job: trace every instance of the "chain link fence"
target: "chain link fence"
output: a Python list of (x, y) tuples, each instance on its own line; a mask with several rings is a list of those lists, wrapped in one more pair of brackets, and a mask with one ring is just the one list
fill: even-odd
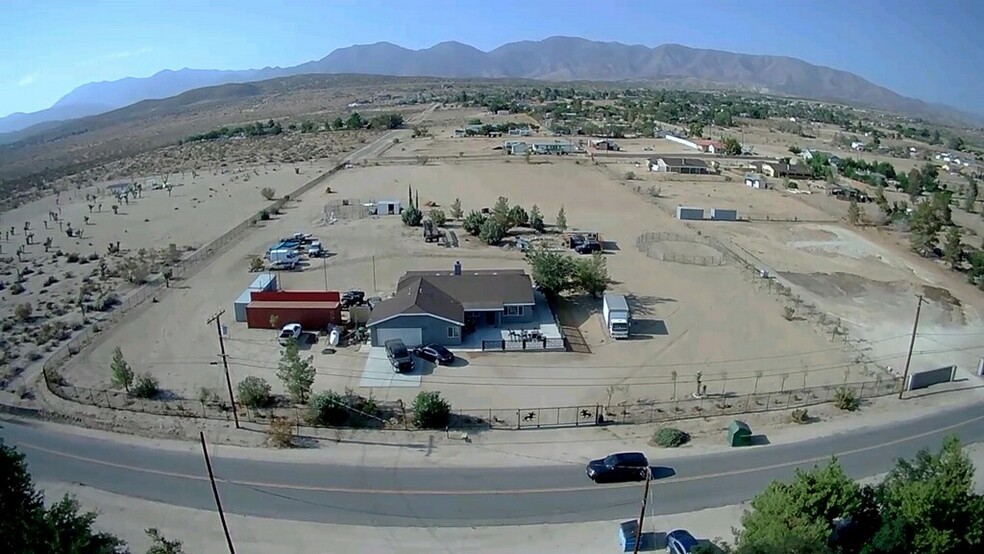
[(717, 241), (701, 235), (688, 235), (670, 232), (648, 232), (637, 237), (636, 243), (637, 249), (652, 258), (662, 261), (705, 266), (718, 266), (726, 264), (724, 254), (710, 256), (694, 255), (672, 252), (667, 252), (659, 248), (659, 243), (670, 242), (695, 243), (706, 245), (717, 250)]

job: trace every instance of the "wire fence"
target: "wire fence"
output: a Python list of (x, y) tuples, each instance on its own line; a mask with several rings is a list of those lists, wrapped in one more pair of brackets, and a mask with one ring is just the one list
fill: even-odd
[(704, 236), (690, 235), (668, 232), (648, 232), (637, 237), (636, 244), (638, 250), (645, 253), (648, 257), (662, 261), (705, 266), (718, 266), (726, 264), (724, 255), (709, 255), (711, 256), (686, 254), (675, 252), (668, 252), (659, 247), (661, 243), (672, 242), (694, 243), (701, 244), (716, 248), (713, 241)]
[[(839, 395), (852, 396), (860, 401), (896, 394), (902, 385), (899, 379), (890, 379), (738, 395), (731, 393), (695, 395), (679, 390), (680, 399), (659, 401), (642, 400), (555, 407), (494, 408), (453, 410), (448, 429), (524, 429), (563, 428), (613, 424), (640, 424), (665, 423), (696, 418), (728, 416), (806, 408), (836, 401)], [(115, 410), (163, 416), (176, 416), (229, 422), (234, 420), (231, 403), (214, 397), (198, 399), (171, 397), (148, 399), (136, 398), (126, 391), (98, 389), (63, 384), (55, 376), (49, 384), (50, 390), (60, 397), (77, 403)], [(414, 429), (412, 418), (401, 401), (376, 401), (376, 413), (364, 418), (361, 412), (352, 411), (344, 421), (336, 425), (323, 425), (313, 419), (310, 406), (291, 406), (285, 399), (278, 399), (274, 407), (255, 409), (237, 405), (237, 414), (242, 421), (263, 425), (278, 417), (288, 418), (300, 426), (316, 428), (361, 428)]]

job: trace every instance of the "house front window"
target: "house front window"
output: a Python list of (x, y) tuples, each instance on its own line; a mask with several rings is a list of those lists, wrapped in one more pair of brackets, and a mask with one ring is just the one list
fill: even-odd
[(449, 339), (456, 339), (460, 338), (460, 328), (457, 326), (449, 326), (447, 330), (447, 335)]
[(524, 306), (506, 306), (505, 316), (520, 316), (524, 315)]

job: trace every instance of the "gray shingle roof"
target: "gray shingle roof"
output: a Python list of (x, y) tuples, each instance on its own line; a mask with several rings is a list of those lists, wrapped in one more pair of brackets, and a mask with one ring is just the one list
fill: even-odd
[(371, 326), (399, 315), (418, 314), (428, 314), (464, 325), (464, 309), (460, 302), (424, 279), (418, 277), (401, 281), (396, 294), (391, 298), (379, 303), (373, 310), (367, 325)]
[(505, 305), (535, 305), (531, 278), (522, 269), (499, 269), (495, 270), (463, 270), (461, 275), (454, 275), (452, 271), (408, 271), (398, 284), (398, 289), (404, 288), (405, 284), (414, 279), (423, 279), (459, 302), (465, 310), (480, 310), (501, 309)]

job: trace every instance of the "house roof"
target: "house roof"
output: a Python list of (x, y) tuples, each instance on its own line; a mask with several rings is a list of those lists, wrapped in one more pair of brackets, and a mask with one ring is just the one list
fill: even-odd
[(812, 169), (797, 164), (775, 163), (767, 162), (763, 165), (768, 165), (772, 167), (774, 171), (791, 175), (795, 175), (812, 176)]
[(409, 279), (401, 279), (397, 292), (393, 297), (379, 303), (373, 309), (367, 326), (372, 326), (402, 315), (428, 315), (461, 325), (464, 325), (464, 309), (460, 302), (435, 286), (427, 280), (420, 277), (414, 277)]
[(723, 143), (719, 141), (708, 139), (702, 139), (695, 141), (697, 145), (703, 146), (713, 146), (717, 149), (718, 148), (723, 148)]
[(460, 303), (465, 310), (483, 310), (502, 309), (504, 305), (535, 305), (531, 278), (523, 270), (505, 269), (496, 270), (465, 270), (459, 275), (454, 275), (452, 271), (415, 271), (407, 272), (398, 284), (398, 289), (402, 289), (409, 283), (416, 279), (423, 280)]
[(662, 160), (665, 165), (672, 167), (708, 168), (706, 162), (701, 159), (695, 158), (662, 157), (657, 160)]

